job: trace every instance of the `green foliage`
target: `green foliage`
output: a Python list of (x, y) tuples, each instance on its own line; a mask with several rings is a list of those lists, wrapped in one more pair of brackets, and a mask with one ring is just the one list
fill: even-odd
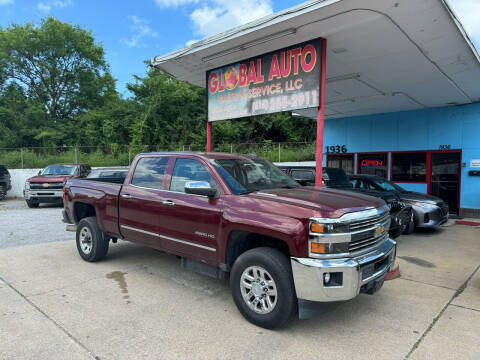
[[(127, 165), (129, 157), (141, 152), (159, 150), (204, 150), (206, 139), (206, 98), (205, 89), (177, 80), (171, 76), (151, 69), (144, 78), (136, 77), (135, 82), (127, 86), (132, 95), (126, 99), (120, 98), (114, 89), (115, 81), (109, 73), (102, 46), (95, 42), (91, 32), (48, 17), (38, 27), (32, 24), (14, 25), (0, 31), (0, 148), (17, 148), (46, 147), (63, 149), (54, 151), (38, 150), (24, 152), (24, 167), (40, 167), (52, 162), (74, 161), (73, 146), (95, 149), (77, 153), (78, 161), (89, 162), (92, 166)], [(214, 150), (219, 151), (245, 153), (253, 152), (272, 161), (278, 161), (278, 142), (298, 142), (295, 146), (283, 145), (280, 154), (281, 161), (311, 160), (315, 157), (312, 144), (315, 137), (315, 122), (309, 119), (294, 117), (289, 113), (277, 113), (233, 120), (216, 122), (212, 125)], [(20, 167), (20, 152), (0, 151), (0, 162), (12, 167)]]
[(57, 120), (63, 120), (70, 119), (75, 115), (94, 106), (102, 106), (102, 98), (106, 95), (114, 95), (114, 83), (112, 77), (107, 73), (108, 68), (104, 59), (104, 52), (101, 46), (95, 43), (91, 33), (76, 26), (49, 17), (41, 21), (39, 28), (28, 22), (24, 26), (14, 25), (0, 32), (0, 68), (2, 81), (8, 83), (14, 82), (23, 87), (30, 98), (43, 105), (49, 118)]

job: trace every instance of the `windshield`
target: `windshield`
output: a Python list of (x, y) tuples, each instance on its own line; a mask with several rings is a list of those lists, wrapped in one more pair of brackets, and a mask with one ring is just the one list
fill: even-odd
[(344, 187), (351, 188), (352, 184), (350, 183), (346, 174), (343, 169), (329, 168), (324, 168), (322, 175), (322, 179), (324, 184), (328, 187)]
[(298, 184), (279, 169), (272, 164), (265, 160), (258, 158), (248, 159), (250, 158), (231, 158), (229, 159), (214, 159), (213, 163), (228, 186), (233, 193), (239, 195), (261, 190), (281, 188), (295, 188), (299, 186)]
[(76, 175), (78, 167), (75, 165), (49, 165), (51, 166), (47, 166), (42, 172), (41, 175)]
[(380, 187), (382, 189), (387, 191), (404, 192), (405, 190), (401, 187), (394, 183), (390, 181), (382, 179), (375, 179), (374, 181), (376, 185)]

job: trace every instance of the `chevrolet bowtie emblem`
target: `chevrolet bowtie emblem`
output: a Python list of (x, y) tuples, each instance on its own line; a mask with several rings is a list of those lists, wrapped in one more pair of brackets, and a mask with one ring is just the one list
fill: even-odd
[(43, 183), (42, 186), (43, 187), (45, 188), (49, 187), (49, 184), (47, 183)]
[(377, 237), (381, 235), (384, 231), (384, 226), (380, 226), (376, 228), (375, 233), (375, 237)]

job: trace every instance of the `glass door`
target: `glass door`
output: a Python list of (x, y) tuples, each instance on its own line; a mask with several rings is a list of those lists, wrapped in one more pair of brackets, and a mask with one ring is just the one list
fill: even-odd
[(430, 193), (444, 200), (448, 205), (451, 213), (458, 213), (459, 203), (460, 170), (461, 158), (460, 152), (432, 153), (431, 152), (431, 157)]

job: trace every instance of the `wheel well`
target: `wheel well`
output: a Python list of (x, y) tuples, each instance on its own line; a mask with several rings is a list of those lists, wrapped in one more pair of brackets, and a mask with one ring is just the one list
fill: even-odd
[(290, 255), (288, 245), (282, 240), (255, 233), (244, 231), (232, 231), (229, 235), (227, 242), (226, 255), (226, 260), (227, 270), (231, 269), (236, 259), (243, 253), (251, 249), (259, 247), (268, 247), (277, 249), (289, 257)]
[(96, 216), (96, 212), (94, 207), (92, 205), (83, 203), (78, 203), (78, 202), (74, 204), (74, 217), (77, 223), (82, 219), (86, 217)]

